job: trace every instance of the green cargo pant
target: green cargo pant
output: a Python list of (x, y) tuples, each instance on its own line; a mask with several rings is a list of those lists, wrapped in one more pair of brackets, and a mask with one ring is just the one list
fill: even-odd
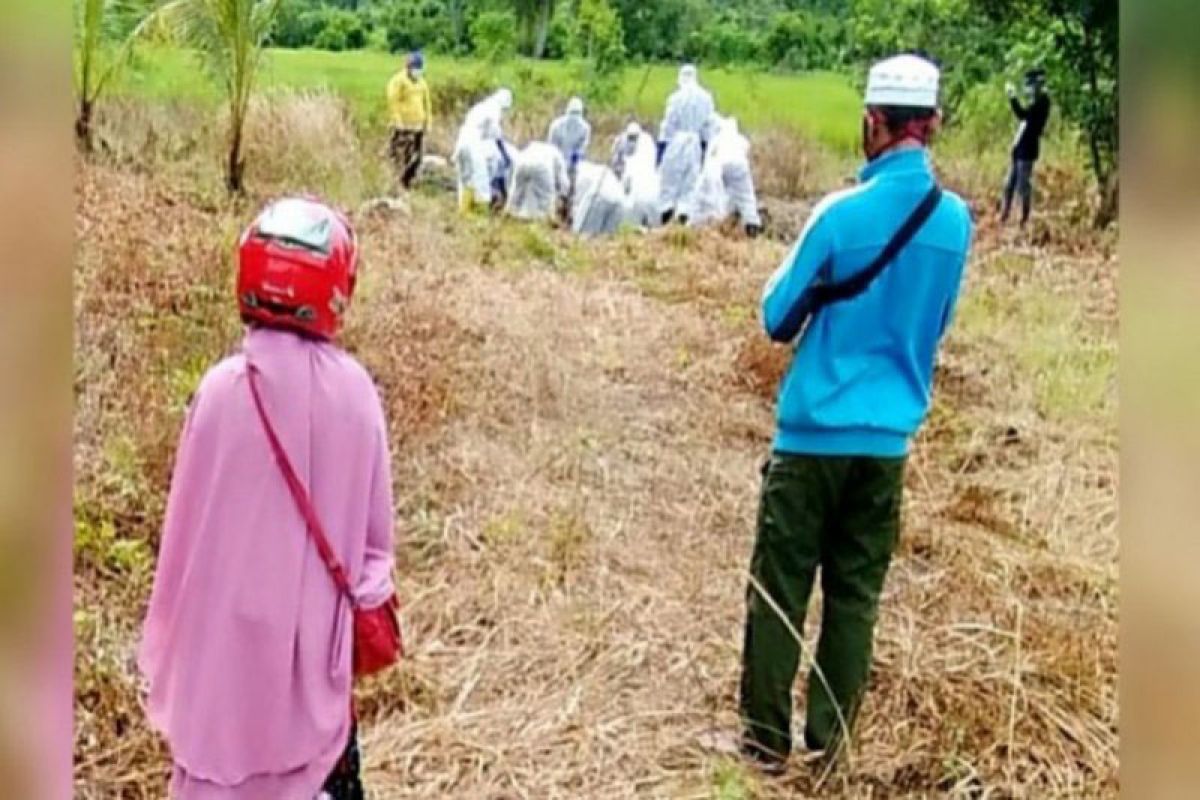
[(823, 595), (823, 612), (815, 662), (832, 690), (832, 697), (815, 670), (810, 674), (807, 689), (805, 743), (812, 750), (834, 751), (846, 725), (852, 725), (868, 676), (879, 597), (898, 536), (905, 458), (797, 456), (776, 453), (764, 469), (756, 542), (750, 566), (753, 579), (748, 590), (740, 703), (745, 745), (750, 754), (769, 759), (785, 759), (791, 750), (792, 690), (799, 664), (800, 647), (792, 632), (755, 586), (756, 581), (797, 631), (802, 631), (809, 597), (819, 568)]

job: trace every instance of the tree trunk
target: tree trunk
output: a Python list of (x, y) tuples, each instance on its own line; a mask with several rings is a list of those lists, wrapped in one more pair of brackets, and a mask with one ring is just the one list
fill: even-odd
[(536, 39), (534, 53), (534, 57), (541, 60), (545, 54), (548, 35), (548, 31), (553, 9), (553, 0), (541, 0), (538, 17)]
[(226, 173), (226, 182), (228, 191), (233, 194), (244, 194), (244, 184), (243, 179), (245, 162), (241, 152), (242, 148), (242, 124), (235, 124), (232, 133)]
[(1119, 176), (1115, 171), (1107, 179), (1106, 186), (1102, 189), (1101, 202), (1094, 221), (1095, 227), (1102, 230), (1117, 221), (1119, 213)]
[(77, 142), (82, 148), (85, 153), (91, 153), (93, 149), (93, 131), (92, 127), (94, 102), (83, 97), (80, 102), (75, 124), (75, 131)]

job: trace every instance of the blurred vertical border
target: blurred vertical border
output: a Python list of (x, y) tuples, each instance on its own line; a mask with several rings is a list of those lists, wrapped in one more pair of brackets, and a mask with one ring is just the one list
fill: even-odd
[(1200, 789), (1200, 601), (1200, 123), (1200, 50), (1196, 45), (1200, 6), (1193, 0), (1134, 0), (1122, 3), (1122, 153), (1120, 398), (1121, 402), (1121, 794), (1138, 798), (1196, 797)]
[(58, 799), (71, 797), (72, 707), (71, 538), (72, 321), (71, 272), (74, 233), (72, 187), (74, 167), (71, 104), (71, 3), (40, 0), (4, 0), (0, 5), (0, 531), (0, 786), (5, 797)]

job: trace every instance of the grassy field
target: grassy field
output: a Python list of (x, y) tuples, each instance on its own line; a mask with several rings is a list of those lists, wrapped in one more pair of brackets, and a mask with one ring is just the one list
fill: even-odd
[[(375, 375), (389, 420), (395, 485), (398, 576), (411, 652), (399, 669), (359, 687), (364, 763), (372, 798), (572, 797), (584, 800), (952, 797), (1109, 798), (1118, 794), (1117, 614), (1116, 261), (1113, 237), (1086, 228), (1079, 185), (1050, 163), (1040, 175), (1045, 201), (1028, 236), (1001, 229), (989, 201), (996, 178), (977, 154), (936, 158), (944, 178), (976, 208), (977, 234), (961, 306), (939, 365), (934, 407), (910, 458), (903, 535), (881, 611), (872, 679), (850, 765), (825, 778), (799, 761), (780, 779), (764, 779), (698, 744), (703, 733), (734, 729), (741, 626), (761, 462), (770, 445), (775, 388), (789, 352), (768, 342), (756, 322), (761, 287), (786, 252), (814, 195), (840, 186), (844, 164), (806, 138), (775, 129), (755, 139), (770, 235), (754, 241), (680, 228), (585, 242), (547, 227), (455, 214), (452, 191), (426, 182), (396, 214), (355, 212), (385, 184), (372, 103), (392, 61), (375, 55), (271, 54), (270, 85), (331, 88), (331, 93), (271, 92), (257, 100), (247, 128), (249, 198), (228, 198), (220, 186), (222, 127), (187, 55), (153, 52), (101, 110), (99, 153), (78, 163), (76, 292), (76, 798), (161, 799), (170, 756), (145, 722), (131, 658), (149, 592), (173, 452), (186, 402), (205, 370), (237, 344), (240, 330), (231, 294), (233, 243), (257, 204), (286, 191), (316, 190), (350, 209), (363, 243), (363, 272), (344, 343)], [(650, 73), (661, 94), (671, 81), (667, 70)]]
[[(843, 76), (827, 73), (780, 75), (714, 69), (702, 72), (702, 81), (713, 91), (720, 112), (737, 116), (746, 129), (785, 128), (840, 151), (852, 150), (857, 144), (859, 94)], [(316, 50), (271, 50), (266, 54), (262, 88), (326, 89), (346, 98), (361, 123), (379, 125), (384, 121), (384, 92), (387, 81), (403, 62), (396, 56), (368, 51), (338, 53)], [(431, 56), (427, 67), (434, 90), (449, 83), (458, 90), (475, 88), (480, 92), (505, 84), (513, 87), (519, 107), (532, 99), (539, 108), (578, 93), (586, 95), (578, 65), (562, 62), (517, 61), (494, 68), (479, 62)], [(177, 49), (143, 48), (117, 88), (119, 93), (160, 98), (217, 100), (217, 88), (198, 68), (194, 55)], [(676, 81), (676, 68), (668, 66), (627, 68), (618, 98), (604, 106), (610, 112), (638, 115), (645, 123), (657, 123)]]

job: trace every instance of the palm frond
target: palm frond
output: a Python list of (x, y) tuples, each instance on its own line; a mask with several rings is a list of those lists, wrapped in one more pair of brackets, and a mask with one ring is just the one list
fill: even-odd
[[(147, 30), (152, 20), (152, 3), (148, 0), (75, 0), (75, 37), (77, 50), (75, 76), (76, 88), (82, 98), (90, 102), (95, 101), (112, 78), (127, 61), (136, 43)], [(107, 49), (114, 46), (115, 50), (111, 52)]]

